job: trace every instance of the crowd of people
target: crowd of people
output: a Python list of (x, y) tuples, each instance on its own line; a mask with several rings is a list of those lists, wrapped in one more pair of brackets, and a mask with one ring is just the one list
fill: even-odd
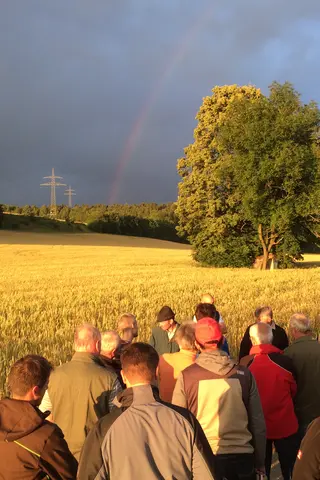
[(320, 480), (320, 343), (314, 338), (310, 321), (304, 314), (296, 313), (290, 319), (288, 332), (275, 323), (271, 307), (261, 306), (254, 312), (255, 322), (248, 326), (240, 345), (239, 359), (235, 360), (230, 356), (227, 338), (227, 327), (211, 295), (205, 294), (197, 306), (192, 320), (179, 325), (174, 312), (168, 305), (161, 308), (148, 343), (138, 342), (138, 323), (134, 314), (126, 313), (119, 319), (117, 331), (101, 331), (87, 323), (76, 328), (74, 336), (74, 354), (71, 361), (54, 368), (46, 358), (36, 355), (28, 355), (13, 363), (6, 382), (11, 396), (0, 401), (0, 479), (17, 480), (35, 480), (47, 478), (53, 480), (133, 480), (140, 479), (251, 480), (270, 478), (273, 450), (277, 451), (283, 480)]

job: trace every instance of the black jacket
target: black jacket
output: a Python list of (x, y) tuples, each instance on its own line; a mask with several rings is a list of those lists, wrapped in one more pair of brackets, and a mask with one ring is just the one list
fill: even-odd
[(162, 478), (178, 478), (200, 480), (221, 480), (213, 474), (215, 458), (202, 429), (195, 417), (186, 409), (162, 402), (159, 397), (158, 389), (149, 385), (142, 385), (124, 390), (118, 397), (119, 408), (102, 418), (91, 430), (86, 440), (81, 453), (77, 480), (109, 479), (114, 480), (134, 480), (138, 478), (146, 478), (150, 480)]
[[(272, 344), (281, 350), (283, 350), (288, 347), (289, 344), (287, 335), (284, 329), (275, 323), (275, 329), (273, 329), (273, 340)], [(243, 357), (249, 354), (252, 344), (249, 333), (250, 327), (254, 324), (251, 324), (247, 329), (242, 339), (240, 346), (239, 357), (239, 361)]]
[(292, 480), (320, 480), (320, 417), (319, 417), (311, 423), (303, 440), (300, 447), (294, 469)]

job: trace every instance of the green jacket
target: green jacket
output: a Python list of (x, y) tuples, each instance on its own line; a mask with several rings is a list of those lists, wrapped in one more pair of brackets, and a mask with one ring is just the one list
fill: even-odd
[(98, 419), (110, 412), (110, 403), (119, 391), (119, 385), (116, 374), (112, 371), (102, 366), (97, 363), (97, 357), (91, 354), (76, 352), (72, 357), (71, 361), (56, 368), (51, 375), (49, 383), (48, 392), (52, 407), (52, 411), (53, 421), (60, 427), (64, 434), (70, 450), (78, 461), (82, 446), (89, 431)]
[(295, 408), (300, 426), (307, 426), (313, 420), (320, 415), (320, 343), (308, 335), (300, 338), (293, 342), (285, 351), (285, 355), (291, 358), (296, 372), (297, 390), (297, 394), (295, 398)]
[[(152, 329), (152, 333), (149, 342), (150, 345), (153, 346), (160, 356), (161, 355), (167, 353), (174, 353), (180, 351), (178, 344), (173, 340), (169, 340), (167, 332), (161, 329), (161, 328), (157, 326)], [(181, 325), (177, 324), (177, 328)]]

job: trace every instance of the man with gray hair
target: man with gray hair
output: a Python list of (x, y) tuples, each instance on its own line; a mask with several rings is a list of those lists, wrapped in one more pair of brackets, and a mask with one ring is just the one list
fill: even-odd
[(172, 401), (172, 397), (176, 381), (180, 372), (190, 365), (194, 363), (197, 351), (195, 345), (195, 324), (193, 323), (185, 323), (180, 326), (176, 332), (174, 338), (174, 340), (178, 345), (181, 351), (173, 353), (167, 353), (160, 356), (158, 376), (159, 380), (159, 385), (160, 397), (163, 401), (170, 402)]
[(110, 330), (102, 333), (101, 336), (101, 345), (100, 360), (103, 366), (110, 369), (115, 372), (120, 383), (123, 389), (125, 387), (121, 375), (121, 364), (120, 359), (117, 358), (116, 354), (118, 350), (121, 343), (121, 339), (117, 332)]
[(294, 342), (284, 351), (287, 357), (291, 358), (296, 371), (298, 388), (295, 400), (295, 408), (299, 423), (299, 430), (302, 439), (309, 424), (316, 418), (320, 416), (320, 345), (318, 341), (312, 338), (312, 330), (310, 321), (308, 317), (301, 313), (296, 313), (290, 319), (289, 331)]
[(130, 313), (123, 313), (119, 319), (118, 324), (118, 331), (121, 338), (122, 342), (128, 344), (132, 342), (134, 338), (138, 338), (138, 324), (135, 315), (134, 315)]
[(110, 412), (113, 407), (113, 399), (122, 390), (115, 373), (99, 364), (98, 358), (101, 347), (101, 336), (99, 330), (91, 325), (85, 324), (76, 328), (74, 338), (74, 348), (75, 352), (70, 362), (62, 365), (55, 369), (50, 377), (48, 389), (43, 402), (39, 408), (43, 411), (49, 409), (52, 415), (51, 420), (59, 426), (64, 434), (70, 450), (77, 460), (79, 460), (80, 452), (86, 437), (92, 427), (98, 419)]
[(294, 368), (291, 359), (285, 357), (280, 349), (272, 345), (273, 337), (272, 327), (267, 323), (258, 323), (251, 326), (249, 332), (252, 345), (249, 355), (242, 358), (240, 364), (248, 367), (256, 380), (266, 423), (266, 439), (267, 437), (265, 464), (267, 477), (270, 478), (273, 444), (277, 451), (281, 468), (283, 479), (288, 480), (292, 479), (292, 474), (299, 446), (298, 423), (295, 413), (293, 399), (297, 390)]

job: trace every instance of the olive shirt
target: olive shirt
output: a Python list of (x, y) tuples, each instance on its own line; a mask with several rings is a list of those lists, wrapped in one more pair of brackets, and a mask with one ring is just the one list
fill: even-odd
[(297, 394), (294, 401), (296, 414), (297, 415), (300, 427), (305, 427), (313, 420), (320, 415), (320, 343), (309, 335), (306, 335), (294, 341), (289, 347), (285, 349), (285, 355), (291, 358), (296, 372)]
[[(150, 345), (155, 348), (159, 355), (162, 355), (166, 353), (174, 353), (180, 351), (178, 344), (174, 340), (169, 338), (168, 332), (161, 329), (161, 328), (157, 326), (152, 329), (152, 333), (149, 342)], [(175, 330), (171, 336), (172, 338), (177, 330), (180, 325), (177, 322)]]
[(70, 450), (78, 461), (81, 449), (86, 437), (93, 426), (100, 418), (110, 412), (112, 403), (115, 397), (121, 390), (117, 376), (112, 370), (99, 365), (97, 356), (89, 353), (77, 352), (72, 357), (71, 361), (56, 368), (51, 374), (48, 389), (48, 396), (52, 405), (52, 414), (53, 420), (61, 429), (69, 446)]

